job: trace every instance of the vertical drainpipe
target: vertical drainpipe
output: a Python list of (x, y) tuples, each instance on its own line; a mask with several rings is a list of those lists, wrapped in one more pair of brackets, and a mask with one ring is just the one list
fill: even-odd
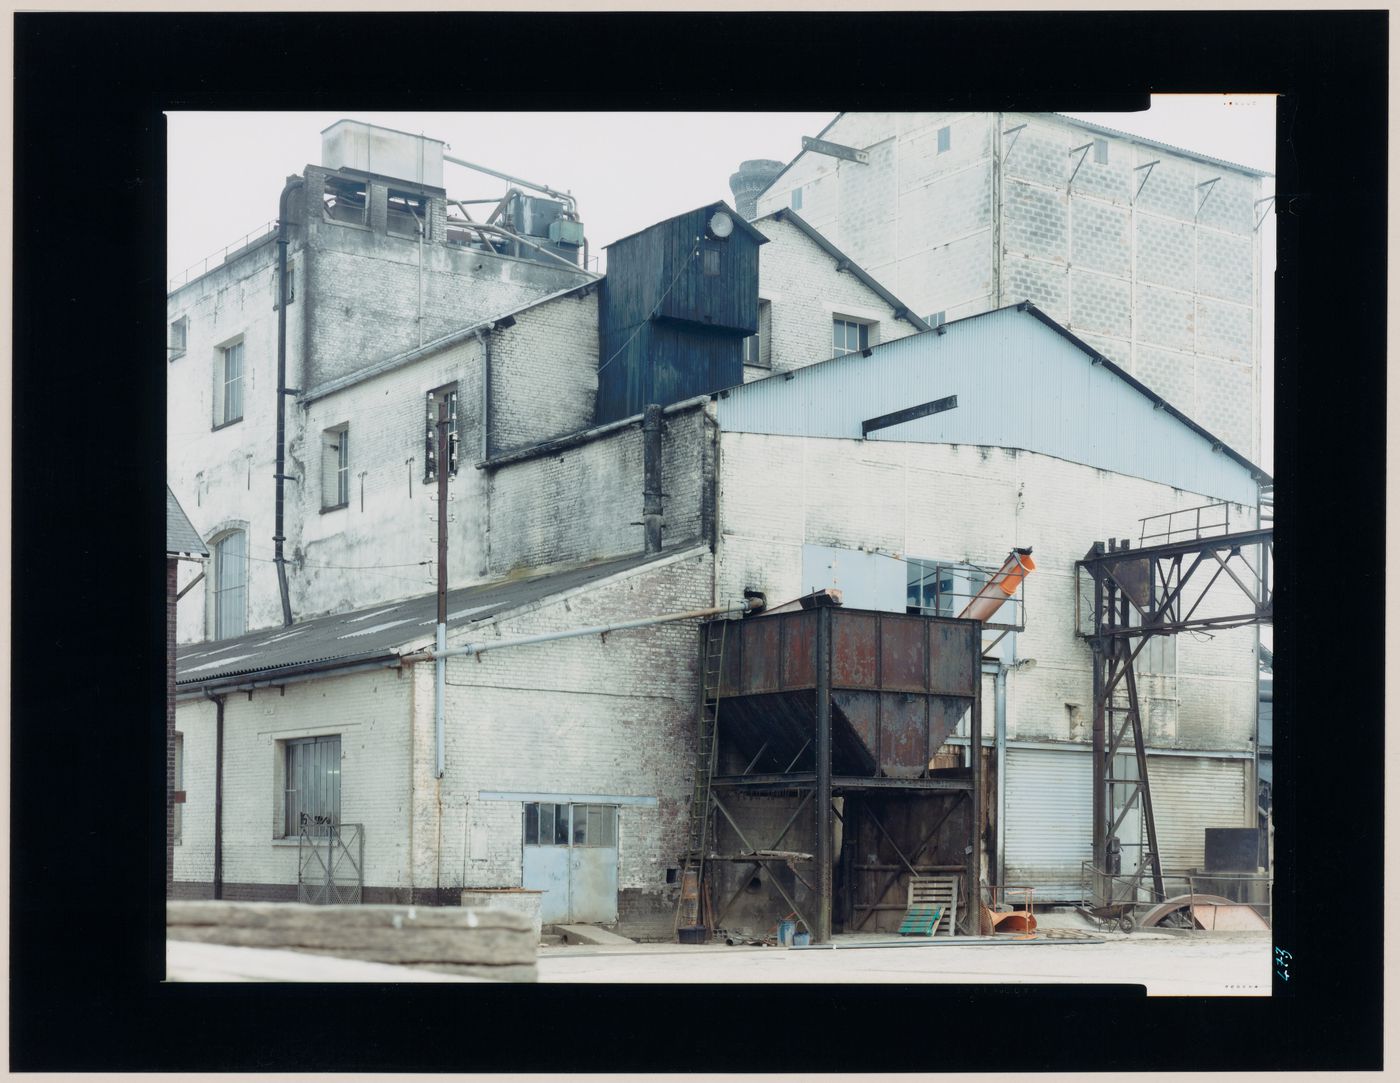
[(1004, 864), (1005, 858), (1006, 739), (1006, 715), (1007, 665), (998, 662), (995, 677), (994, 725), (995, 729), (995, 755), (997, 786), (995, 819), (996, 827), (995, 883), (1000, 886), (1005, 884)]
[(491, 382), (491, 371), (492, 363), (490, 341), (490, 332), (486, 330), (477, 330), (476, 337), (481, 346), (482, 358), (482, 374), (480, 420), (481, 428), (481, 459), (486, 460), (491, 457), (490, 422)]
[(662, 435), (662, 407), (658, 404), (649, 404), (645, 407), (643, 424), (644, 442), (644, 498), (643, 521), (645, 537), (644, 552), (648, 554), (660, 552), (662, 547), (662, 502), (661, 479)]
[(304, 184), (301, 178), (293, 177), (287, 180), (279, 200), (278, 239), (278, 297), (277, 392), (276, 416), (274, 561), (277, 571), (284, 626), (291, 626), (292, 619), (283, 548), (284, 529), (285, 445), (285, 403), (288, 393), (286, 383), (286, 317), (287, 301), (286, 262), (288, 238), (288, 202), (290, 193)]
[(832, 776), (831, 737), (831, 608), (824, 607), (817, 610), (816, 726), (815, 741), (816, 773), (814, 793), (817, 872), (817, 928), (811, 931), (814, 942), (827, 942), (831, 939), (833, 874), (832, 869), (833, 820), (831, 796)]
[[(980, 908), (981, 904), (980, 877), (982, 834), (982, 752), (981, 745), (982, 723), (982, 679), (979, 666), (977, 673), (969, 729), (969, 743), (971, 766), (971, 827), (967, 856), (967, 887), (966, 928), (968, 935), (978, 935), (981, 930)], [(979, 629), (978, 642), (981, 638)]]
[(206, 694), (216, 705), (216, 747), (214, 807), (213, 872), (213, 899), (223, 899), (222, 823), (223, 774), (224, 758), (224, 720), (225, 696)]

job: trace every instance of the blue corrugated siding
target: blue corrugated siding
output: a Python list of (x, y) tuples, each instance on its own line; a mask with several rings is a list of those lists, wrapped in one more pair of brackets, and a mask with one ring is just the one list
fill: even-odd
[(773, 377), (730, 389), (719, 403), (719, 425), (727, 431), (861, 439), (861, 421), (949, 395), (958, 395), (959, 408), (870, 434), (870, 439), (1019, 448), (1173, 486), (1196, 493), (1253, 506), (1258, 490), (1249, 470), (1227, 455), (1212, 450), (1212, 444), (1109, 370), (1092, 364), (1080, 349), (1029, 314), (1011, 308), (950, 325), (946, 334), (922, 333), (881, 345), (867, 358), (855, 355), (797, 370), (790, 379)]

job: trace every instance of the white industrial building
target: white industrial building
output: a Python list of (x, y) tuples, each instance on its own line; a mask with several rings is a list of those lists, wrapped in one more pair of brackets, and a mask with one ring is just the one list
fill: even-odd
[[(696, 297), (720, 287), (746, 296), (755, 320), (734, 322), (732, 379), (715, 386), (678, 365), (693, 385), (662, 401), (660, 435), (649, 435), (641, 414), (600, 421), (601, 310), (627, 271), (621, 258), (605, 283), (581, 269), (462, 246), (430, 257), (443, 287), (422, 340), (388, 326), (347, 363), (343, 340), (308, 327), (308, 301), (358, 312), (352, 293), (373, 291), (379, 251), (397, 282), (446, 224), (407, 238), (375, 222), (375, 191), (391, 202), (399, 182), (369, 177), (367, 223), (354, 223), (355, 275), (341, 267), (344, 225), (317, 203), (288, 245), (299, 274), (287, 350), (286, 566), (293, 623), (284, 627), (272, 545), (276, 383), (276, 247), (268, 241), (170, 295), (171, 327), (188, 320), (170, 370), (171, 486), (203, 528), (212, 557), (208, 586), (180, 602), (179, 715), (185, 800), (172, 889), (179, 895), (295, 899), (308, 847), (297, 829), (299, 811), (355, 826), (364, 854), (351, 862), (364, 901), (456, 902), (463, 889), (538, 889), (554, 918), (611, 922), (639, 936), (669, 936), (692, 791), (700, 665), (694, 620), (450, 657), (446, 666), (443, 763), (439, 772), (433, 662), (436, 473), (427, 472), (429, 407), (452, 403), (457, 443), (448, 528), (449, 645), (480, 644), (726, 605), (758, 590), (773, 604), (835, 586), (851, 608), (933, 614), (917, 584), (935, 567), (968, 581), (1015, 548), (1033, 548), (1036, 567), (1017, 603), (1018, 630), (983, 668), (984, 697), (1000, 724), (982, 728), (998, 786), (988, 790), (983, 879), (1035, 883), (1049, 898), (1078, 899), (1080, 862), (1090, 857), (1090, 650), (1076, 627), (1074, 564), (1096, 540), (1139, 537), (1140, 519), (1207, 504), (1229, 506), (1232, 526), (1255, 523), (1263, 472), (1112, 356), (1035, 305), (1019, 304), (929, 328), (855, 260), (852, 238), (828, 239), (806, 211), (771, 214), (705, 242), (753, 248), (752, 277), (714, 284), (696, 245)], [(1255, 633), (1241, 628), (1200, 641), (1182, 635), (1142, 661), (1163, 862), (1179, 869), (1201, 864), (1204, 827), (1254, 823)], [(956, 408), (868, 433), (861, 422), (952, 395)], [(231, 343), (239, 344), (240, 423), (224, 421)], [(937, 751), (940, 764), (966, 757), (965, 725)], [(307, 167), (305, 183), (322, 187), (355, 171)], [(501, 287), (483, 303), (469, 287), (476, 275)], [(419, 186), (430, 208), (449, 204), (440, 187)], [(649, 470), (660, 480), (661, 512), (650, 512)], [(729, 210), (718, 203), (691, 213), (718, 222)]]

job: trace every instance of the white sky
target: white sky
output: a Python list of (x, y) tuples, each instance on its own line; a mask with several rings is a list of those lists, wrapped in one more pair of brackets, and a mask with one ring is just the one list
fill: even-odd
[[(387, 113), (344, 110), (336, 112), (168, 112), (168, 272), (172, 277), (274, 219), (284, 178), (320, 160), (320, 131), (344, 116), (446, 140), (453, 155), (575, 195), (593, 254), (612, 241), (665, 218), (718, 199), (732, 200), (727, 178), (745, 158), (789, 160), (799, 151), (801, 135), (816, 135), (834, 113)], [(1138, 113), (1072, 114), (1083, 119), (1259, 169), (1274, 171), (1275, 98), (1256, 95), (1153, 95), (1151, 109)], [(1263, 468), (1272, 471), (1274, 230), (1266, 222), (1263, 233)], [(448, 163), (444, 183), (453, 197), (464, 199), (500, 196), (505, 183)]]

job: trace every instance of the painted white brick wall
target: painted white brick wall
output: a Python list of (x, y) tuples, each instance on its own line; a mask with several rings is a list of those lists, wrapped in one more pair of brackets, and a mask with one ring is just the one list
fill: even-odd
[[(1259, 249), (1253, 202), (1266, 193), (1259, 179), (1173, 152), (1098, 133), (1050, 114), (852, 113), (841, 116), (823, 138), (870, 152), (867, 165), (806, 152), (758, 200), (759, 215), (790, 205), (794, 189), (802, 188), (803, 215), (922, 316), (942, 309), (950, 320), (1028, 298), (1249, 458), (1259, 456)], [(1108, 162), (1098, 163), (1091, 148), (1075, 172), (1080, 155), (1069, 151), (1101, 137), (1108, 142)], [(937, 131), (950, 127), (950, 149), (937, 153)], [(998, 163), (993, 126), (1000, 117), (1003, 133)], [(996, 169), (1001, 171), (999, 208), (996, 193)]]
[[(437, 869), (438, 783), (434, 777), (433, 671), (431, 665), (414, 666), (415, 696), (415, 883), (487, 887), (520, 885), (522, 832), (521, 804), (480, 800), (481, 791), (605, 794), (657, 798), (657, 807), (624, 806), (619, 826), (619, 888), (665, 892), (665, 874), (683, 847), (693, 762), (698, 636), (696, 621), (686, 621), (594, 637), (577, 638), (448, 661), (446, 774), (439, 787), (443, 796), (441, 870)], [(711, 604), (712, 565), (708, 551), (663, 561), (622, 578), (452, 637), (456, 641), (514, 637), (704, 607)], [(486, 827), (486, 855), (468, 852), (471, 823)]]
[[(341, 818), (344, 823), (364, 823), (364, 882), (367, 887), (398, 886), (406, 882), (409, 847), (409, 804), (412, 677), (386, 669), (288, 685), (284, 695), (274, 688), (226, 695), (224, 734), (223, 878), (228, 898), (238, 893), (231, 885), (296, 884), (298, 852), (295, 838), (285, 838), (283, 821), (285, 739), (336, 734), (341, 738)], [(212, 881), (216, 712), (212, 702), (195, 700), (177, 704), (177, 729), (184, 734), (186, 792), (181, 843), (176, 849), (175, 880), (208, 883)]]
[[(1011, 672), (1008, 679), (1008, 733), (1020, 739), (1088, 740), (1092, 710), (1090, 652), (1086, 642), (1075, 637), (1074, 566), (1095, 541), (1116, 537), (1139, 538), (1139, 518), (1211, 502), (1205, 496), (1024, 451), (966, 446), (836, 440), (725, 433), (721, 437), (717, 583), (722, 594), (758, 585), (776, 605), (806, 592), (810, 585), (801, 582), (801, 546), (806, 543), (883, 551), (888, 554), (999, 565), (1013, 546), (1033, 546), (1037, 569), (1025, 584), (1026, 630), (1018, 635), (1018, 657), (1036, 659), (1036, 667)], [(1201, 641), (1178, 635), (1177, 717), (1156, 735), (1163, 747), (1246, 750), (1253, 735), (1255, 672), (1253, 629), (1239, 629)], [(1230, 525), (1248, 528), (1253, 510), (1233, 505)], [(1217, 606), (1235, 601), (1221, 593)]]
[[(890, 341), (916, 332), (913, 325), (895, 317), (887, 303), (854, 275), (837, 270), (835, 260), (792, 224), (769, 218), (752, 223), (770, 241), (759, 250), (759, 298), (769, 301), (769, 341), (766, 350), (774, 374), (833, 357), (832, 329), (834, 316), (841, 315), (871, 322), (870, 343)], [(750, 369), (754, 377), (768, 374), (762, 370)]]

